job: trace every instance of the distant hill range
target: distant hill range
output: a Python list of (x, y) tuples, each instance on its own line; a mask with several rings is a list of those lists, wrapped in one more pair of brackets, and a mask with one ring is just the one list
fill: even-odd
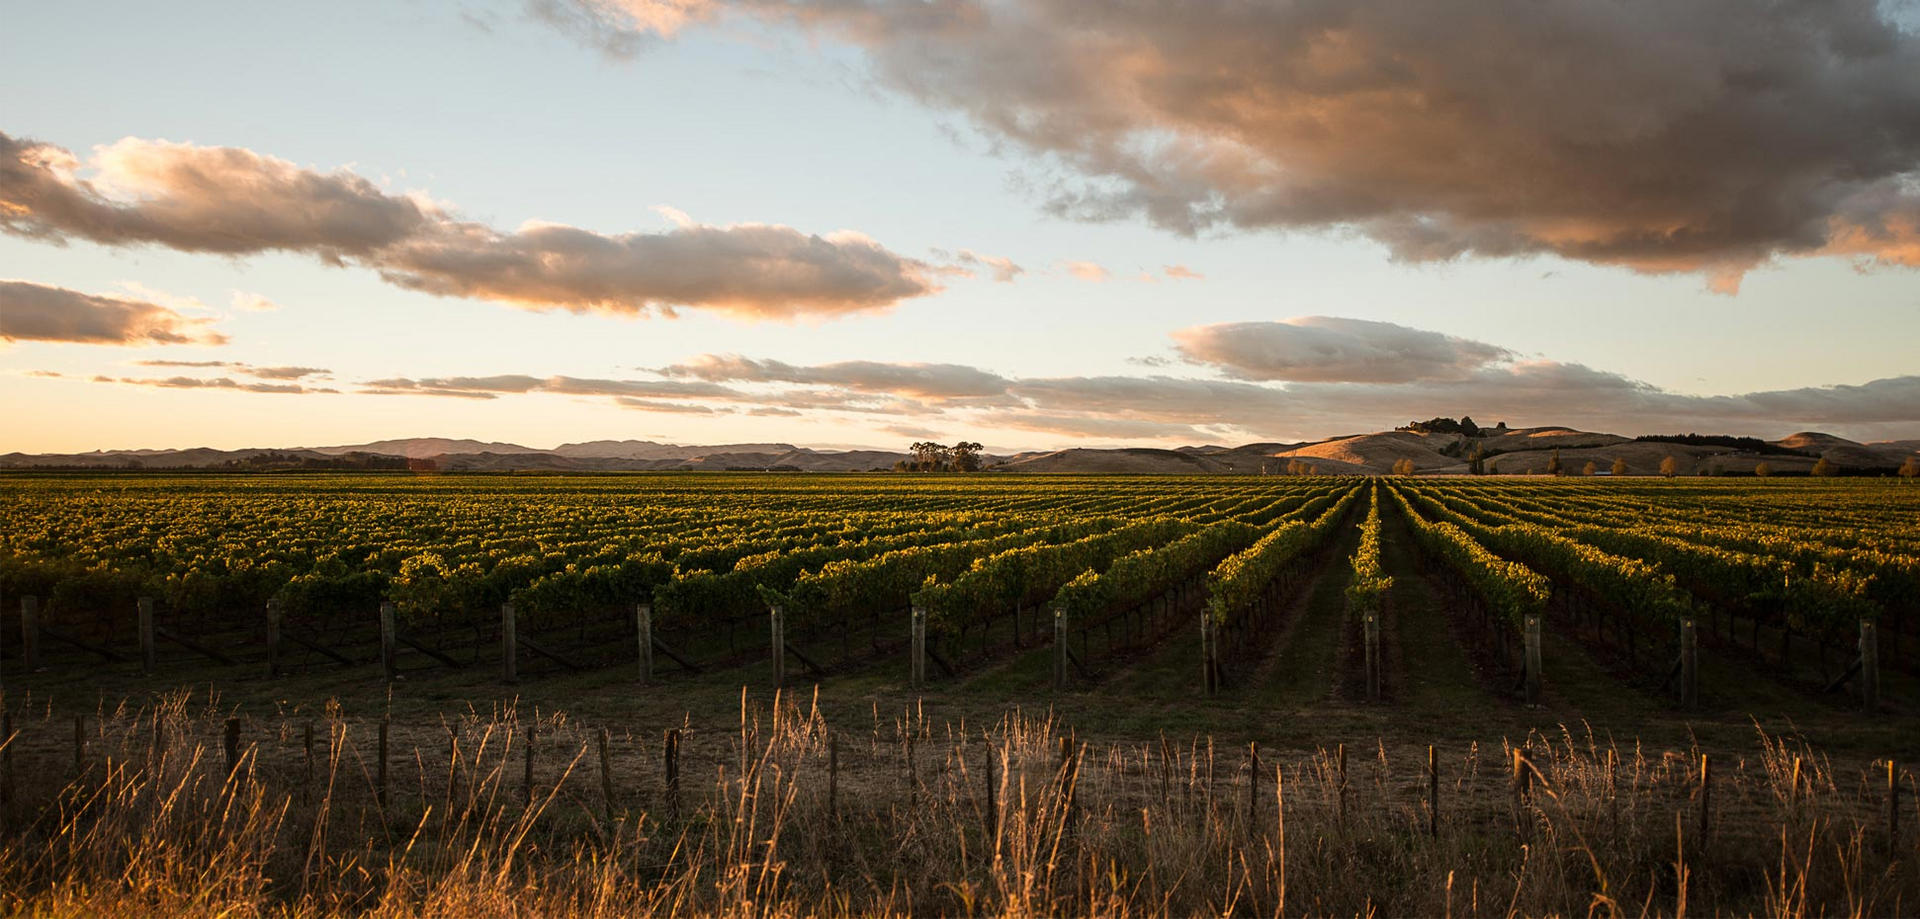
[[(1541, 474), (1557, 454), (1562, 470), (1579, 475), (1590, 462), (1602, 473), (1623, 459), (1630, 474), (1655, 474), (1666, 457), (1675, 458), (1680, 474), (1749, 474), (1763, 461), (1774, 474), (1804, 474), (1822, 457), (1845, 473), (1891, 472), (1920, 451), (1920, 440), (1861, 443), (1818, 432), (1802, 432), (1762, 446), (1652, 441), (1558, 427), (1483, 429), (1481, 436), (1401, 430), (1338, 437), (1316, 442), (1158, 448), (1073, 449), (982, 457), (989, 471), (1070, 474), (1249, 474), (1309, 471), (1326, 474), (1386, 474), (1405, 459), (1418, 474), (1466, 473), (1475, 449), (1490, 474)], [(456, 472), (550, 472), (775, 470), (813, 472), (889, 471), (909, 454), (876, 450), (832, 451), (769, 443), (698, 446), (639, 441), (597, 441), (567, 444), (549, 450), (463, 439), (419, 438), (313, 448), (117, 450), (70, 454), (0, 454), (0, 469), (405, 469)]]

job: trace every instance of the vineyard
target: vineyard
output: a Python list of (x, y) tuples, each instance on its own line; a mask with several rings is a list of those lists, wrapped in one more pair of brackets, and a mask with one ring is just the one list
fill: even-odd
[[(627, 671), (646, 683), (734, 671), (783, 685), (869, 672), (916, 685), (955, 681), (1034, 660), (1056, 690), (1159, 675), (1169, 691), (1227, 694), (1262, 678), (1302, 593), (1338, 569), (1349, 623), (1341, 627), (1369, 701), (1391, 697), (1382, 640), (1410, 587), (1435, 592), (1452, 637), (1498, 694), (1539, 704), (1568, 648), (1636, 689), (1691, 709), (1706, 695), (1734, 703), (1749, 679), (1767, 680), (1812, 698), (1904, 713), (1920, 654), (1920, 490), (1893, 482), (1274, 477), (1221, 478), (794, 476), (670, 475), (596, 478), (19, 476), (1, 481), (0, 668), (118, 667), (146, 672), (225, 666), (263, 676), (378, 666), (389, 680), (462, 669), (517, 680), (558, 672)], [(1383, 574), (1382, 541), (1405, 540), (1419, 578)], [(1702, 657), (1739, 679), (1702, 687)]]

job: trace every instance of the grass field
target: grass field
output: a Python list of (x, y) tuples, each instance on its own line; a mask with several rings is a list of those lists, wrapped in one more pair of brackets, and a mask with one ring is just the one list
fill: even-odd
[[(1920, 761), (1909, 595), (1920, 490), (1876, 482), (1345, 480), (639, 476), (578, 479), (13, 477), (0, 483), (8, 524), (1, 672), (12, 733), (5, 751), (0, 900), (10, 912), (490, 915), (661, 912), (753, 914), (1304, 913), (1902, 914), (1920, 899), (1912, 762)], [(941, 597), (933, 645), (957, 666), (910, 687), (905, 608), (934, 595), (872, 596), (869, 610), (816, 600), (806, 648), (828, 665), (820, 676), (789, 659), (785, 690), (774, 689), (763, 593), (730, 628), (664, 599), (694, 597), (734, 610), (727, 574), (763, 570), (773, 597), (800, 604), (806, 579), (834, 565), (873, 576), (955, 544), (973, 545), (939, 582), (956, 584), (1014, 547), (1033, 581), (1073, 579), (1034, 560), (1063, 556), (1108, 580), (1113, 611), (1174, 598), (1111, 653), (1094, 653), (1056, 690), (1049, 620), (1014, 644), (1014, 619)], [(316, 572), (334, 586), (370, 570), (412, 605), (414, 634), (458, 667), (408, 647), (391, 682), (364, 642), (373, 611), (324, 636), (356, 663), (288, 650), (269, 678), (256, 602), (324, 604), (284, 586)], [(1529, 706), (1488, 628), (1504, 628), (1501, 603), (1415, 533), (1438, 521), (1546, 580), (1543, 694)], [(573, 591), (578, 623), (529, 602), (541, 576), (601, 588), (585, 561), (650, 575), (662, 626), (692, 617), (669, 647), (698, 657), (698, 674), (661, 660), (642, 686), (620, 611), (637, 599)], [(1245, 609), (1221, 607), (1225, 565), (1180, 542), (1209, 528), (1246, 527), (1245, 538), (1321, 525)], [(1383, 698), (1365, 699), (1359, 632), (1345, 606), (1361, 519), (1377, 499), (1386, 593)], [(520, 556), (564, 556), (507, 591), (571, 668), (523, 651), (519, 681), (503, 682), (495, 614), (453, 608)], [(1700, 624), (1699, 703), (1680, 706), (1656, 613), (1593, 587), (1600, 576), (1663, 579)], [(1603, 572), (1548, 565), (1548, 535), (1636, 533), (1668, 556)], [(1881, 628), (1877, 708), (1863, 712), (1857, 678), (1828, 692), (1861, 617)], [(1251, 623), (1217, 694), (1201, 692), (1201, 615)], [(156, 596), (167, 628), (232, 662), (162, 639), (146, 673), (133, 610), (137, 596)], [(1737, 573), (1728, 560), (1812, 583), (1764, 596), (1723, 591)], [(46, 601), (41, 641), (36, 670), (23, 672), (19, 594)], [(554, 520), (531, 544), (468, 532)], [(433, 548), (442, 559), (436, 588), (411, 560)], [(678, 786), (667, 777), (667, 731), (679, 730)], [(1187, 522), (1130, 536), (1129, 525), (1163, 517)], [(677, 538), (651, 569), (631, 558)], [(993, 582), (1026, 606), (1026, 582)], [(1026, 623), (1062, 589), (1048, 581)], [(245, 573), (279, 565), (280, 587)], [(1093, 519), (1084, 534), (1038, 528)], [(378, 737), (388, 732), (384, 795)], [(1641, 642), (1629, 660), (1620, 623)]]

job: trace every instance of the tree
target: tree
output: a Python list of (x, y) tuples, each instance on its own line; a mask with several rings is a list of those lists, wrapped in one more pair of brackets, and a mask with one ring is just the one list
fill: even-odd
[(1589, 460), (1583, 467), (1581, 475), (1586, 476), (1594, 476), (1597, 472), (1597, 466), (1596, 462)]
[(1754, 468), (1754, 475), (1757, 477), (1769, 477), (1772, 473), (1771, 465), (1763, 461), (1756, 464)]
[(1909, 455), (1899, 469), (1899, 475), (1910, 480), (1920, 477), (1920, 455)]
[(1837, 475), (1840, 470), (1838, 465), (1831, 462), (1826, 457), (1822, 457), (1812, 466), (1811, 475), (1819, 477), (1829, 477)]
[(983, 448), (980, 443), (963, 441), (955, 444), (951, 449), (951, 467), (954, 472), (974, 472), (980, 470), (980, 454)]
[(1411, 458), (1403, 458), (1395, 462), (1392, 466), (1392, 471), (1394, 475), (1405, 476), (1409, 476), (1413, 474), (1416, 466)]
[(940, 471), (945, 468), (951, 453), (950, 449), (944, 445), (933, 442), (916, 442), (911, 447), (914, 468), (918, 471), (927, 472)]
[(1679, 470), (1679, 463), (1678, 458), (1672, 455), (1667, 455), (1660, 463), (1659, 471), (1662, 476), (1671, 478), (1677, 474)]
[(1479, 437), (1481, 432), (1477, 424), (1468, 416), (1463, 415), (1459, 422), (1460, 432), (1466, 436), (1471, 437)]
[(1628, 475), (1628, 466), (1624, 457), (1617, 457), (1612, 464), (1611, 469), (1611, 474), (1617, 476)]
[(1487, 471), (1484, 464), (1484, 449), (1477, 442), (1469, 456), (1468, 472), (1472, 475), (1484, 475)]
[(1547, 475), (1560, 476), (1563, 472), (1559, 449), (1555, 448), (1551, 453), (1546, 470)]

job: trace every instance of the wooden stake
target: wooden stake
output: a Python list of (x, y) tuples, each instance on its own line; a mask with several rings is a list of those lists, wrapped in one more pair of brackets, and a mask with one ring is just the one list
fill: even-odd
[(1681, 704), (1683, 709), (1691, 711), (1697, 708), (1698, 702), (1697, 641), (1695, 623), (1691, 616), (1680, 620), (1680, 684)]
[(1861, 662), (1859, 681), (1863, 709), (1870, 713), (1877, 711), (1879, 704), (1879, 682), (1877, 627), (1873, 620), (1863, 619), (1859, 623), (1859, 650)]
[(677, 729), (669, 729), (666, 733), (663, 751), (669, 802), (672, 815), (677, 817), (679, 813), (679, 750), (682, 733)]
[(1067, 614), (1063, 606), (1055, 606), (1053, 610), (1054, 614), (1054, 654), (1053, 687), (1057, 692), (1066, 688), (1069, 647), (1068, 649)]
[(986, 840), (996, 853), (998, 849), (999, 821), (997, 798), (997, 786), (995, 774), (995, 752), (989, 736), (986, 743), (985, 760), (985, 778), (986, 800), (985, 816), (986, 822)]
[(1348, 782), (1347, 753), (1344, 743), (1339, 743), (1336, 749), (1337, 773), (1337, 816), (1340, 825), (1344, 828), (1346, 821)]
[(615, 791), (608, 749), (609, 741), (609, 731), (602, 727), (597, 733), (598, 755), (602, 793), (609, 820), (616, 806)]
[(381, 661), (384, 679), (390, 683), (397, 680), (397, 628), (395, 620), (396, 612), (395, 604), (388, 602), (384, 602), (379, 606), (381, 651)]
[(240, 720), (236, 717), (229, 717), (225, 723), (223, 746), (227, 777), (230, 782), (235, 775), (239, 766), (239, 748)]
[(1888, 842), (1890, 851), (1897, 851), (1900, 841), (1899, 821), (1900, 809), (1900, 791), (1897, 763), (1890, 758), (1887, 762), (1886, 779), (1886, 826)]
[(650, 685), (653, 677), (653, 648), (651, 614), (651, 604), (642, 603), (637, 605), (635, 610), (637, 633), (637, 648), (638, 678), (641, 685)]
[(1259, 831), (1258, 808), (1258, 789), (1261, 781), (1260, 764), (1257, 741), (1249, 743), (1249, 764), (1248, 821), (1248, 835), (1250, 839), (1257, 837)]
[(530, 725), (525, 729), (524, 736), (522, 789), (523, 793), (523, 807), (531, 809), (533, 795), (536, 726)]
[(40, 602), (36, 596), (22, 596), (21, 601), (21, 618), (23, 669), (30, 672), (41, 668), (39, 649), (40, 628), (39, 623)]
[(911, 608), (910, 633), (910, 685), (915, 688), (924, 687), (926, 680), (926, 609), (916, 605)]
[(154, 601), (149, 597), (137, 598), (138, 634), (141, 651), (143, 674), (152, 674), (155, 668), (156, 656), (154, 628)]
[(1438, 826), (1439, 778), (1439, 764), (1437, 756), (1437, 748), (1433, 745), (1428, 746), (1428, 794), (1429, 812), (1428, 831), (1430, 838), (1437, 838)]
[(784, 687), (786, 651), (784, 637), (783, 609), (777, 605), (769, 607), (770, 625), (770, 640), (772, 660), (772, 685), (777, 689)]
[(1700, 845), (1705, 846), (1710, 838), (1711, 818), (1711, 762), (1708, 754), (1702, 753), (1700, 759), (1700, 772), (1698, 828), (1698, 837)]
[(1378, 702), (1381, 695), (1381, 665), (1379, 644), (1380, 640), (1379, 624), (1377, 614), (1370, 612), (1364, 616), (1365, 665), (1366, 694), (1369, 702)]
[(268, 599), (266, 606), (268, 670), (269, 677), (276, 678), (281, 674), (280, 661), (280, 654), (282, 619), (283, 615), (280, 602), (276, 599)]
[(828, 812), (837, 817), (838, 743), (838, 733), (829, 734), (828, 767), (829, 774), (828, 791)]
[(1541, 696), (1542, 678), (1541, 626), (1538, 615), (1529, 615), (1524, 619), (1525, 633), (1525, 700), (1528, 705), (1539, 705)]
[(517, 683), (518, 678), (517, 671), (518, 646), (517, 637), (517, 618), (514, 604), (506, 601), (501, 608), (502, 630), (502, 680), (508, 684)]
[(384, 815), (388, 805), (388, 770), (390, 718), (384, 717), (377, 727), (376, 773), (376, 800)]

